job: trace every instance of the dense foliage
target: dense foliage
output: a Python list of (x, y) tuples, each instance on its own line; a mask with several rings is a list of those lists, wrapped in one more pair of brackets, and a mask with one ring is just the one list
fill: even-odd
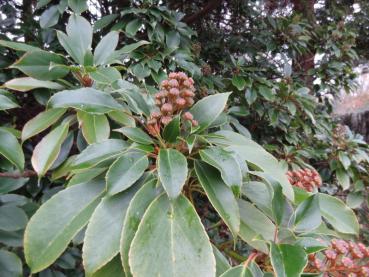
[(269, 276), (299, 276), (304, 273), (368, 276), (367, 202), (369, 149), (365, 141), (332, 118), (332, 99), (342, 90), (355, 89), (355, 74), (353, 68), (360, 58), (365, 59), (366, 3), (337, 2), (291, 1), (211, 1), (203, 7), (201, 1), (98, 1), (53, 0), (23, 1), (23, 5), (7, 0), (0, 8), (0, 79), (2, 84), (0, 94), (0, 276), (136, 276)]

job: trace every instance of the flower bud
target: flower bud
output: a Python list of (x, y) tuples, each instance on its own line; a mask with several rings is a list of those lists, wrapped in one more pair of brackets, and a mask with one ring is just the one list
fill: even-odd
[(348, 257), (343, 257), (341, 261), (343, 266), (349, 269), (353, 267), (354, 265), (353, 260)]
[(180, 107), (184, 107), (186, 104), (186, 100), (182, 98), (178, 98), (176, 101), (176, 104)]
[(171, 113), (173, 110), (173, 108), (171, 104), (167, 103), (166, 103), (162, 105), (161, 110), (162, 112), (167, 113)]
[(194, 127), (198, 126), (198, 121), (196, 120), (192, 120), (191, 122)]
[(169, 92), (170, 95), (174, 96), (178, 96), (179, 94), (179, 90), (176, 88), (171, 88)]
[(183, 91), (182, 96), (185, 97), (191, 97), (191, 98), (195, 96), (194, 92), (188, 89), (187, 89)]
[(161, 118), (161, 120), (162, 124), (166, 125), (170, 123), (172, 119), (173, 118), (169, 116), (165, 116)]
[(151, 113), (151, 117), (153, 118), (157, 118), (156, 119), (160, 117), (161, 116), (160, 112), (155, 111)]
[(183, 118), (186, 120), (192, 121), (193, 120), (193, 116), (190, 112), (186, 112), (183, 114)]
[(172, 87), (177, 87), (178, 89), (179, 85), (179, 84), (177, 80), (173, 79), (172, 78), (169, 82), (169, 86)]

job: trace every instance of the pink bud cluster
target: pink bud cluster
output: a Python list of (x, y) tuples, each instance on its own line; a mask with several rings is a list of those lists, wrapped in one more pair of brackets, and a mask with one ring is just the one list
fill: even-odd
[[(352, 241), (348, 241), (336, 239), (333, 239), (328, 249), (322, 252), (323, 256), (319, 258), (317, 254), (309, 254), (309, 269), (315, 272), (327, 273), (332, 274), (332, 276), (341, 276), (364, 277), (369, 277), (369, 265), (368, 261), (369, 255), (369, 248), (361, 243), (356, 243)], [(326, 274), (323, 276), (330, 276)]]
[[(148, 128), (150, 133), (152, 134), (160, 132), (160, 124), (166, 125), (177, 115), (194, 104), (194, 98), (195, 94), (194, 81), (191, 77), (189, 78), (184, 72), (171, 72), (167, 80), (162, 81), (160, 91), (155, 94), (155, 103), (161, 111), (152, 113), (148, 122)], [(183, 113), (182, 118), (185, 120), (190, 122), (193, 126), (197, 126), (198, 122), (193, 119), (193, 115), (188, 111)]]
[(317, 188), (321, 186), (322, 182), (321, 178), (319, 174), (316, 170), (307, 168), (303, 169), (301, 169), (287, 172), (287, 176), (290, 183), (293, 185), (310, 192), (314, 191), (314, 188)]

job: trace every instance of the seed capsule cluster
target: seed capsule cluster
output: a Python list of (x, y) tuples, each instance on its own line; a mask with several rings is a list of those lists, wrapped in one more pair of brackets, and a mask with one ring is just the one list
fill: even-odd
[[(161, 111), (152, 113), (147, 123), (150, 134), (154, 135), (160, 133), (160, 124), (167, 125), (174, 117), (190, 107), (194, 104), (195, 89), (193, 79), (182, 72), (171, 72), (167, 80), (162, 81), (160, 91), (155, 94), (155, 103)], [(183, 119), (190, 122), (193, 126), (197, 126), (198, 122), (193, 119), (193, 115), (187, 111), (182, 114)]]
[(313, 169), (305, 168), (306, 169), (301, 169), (287, 172), (287, 176), (291, 184), (307, 191), (311, 192), (316, 188), (320, 187), (322, 183), (321, 177), (317, 171)]
[(324, 254), (320, 257), (316, 254), (309, 255), (309, 268), (311, 271), (332, 274), (332, 276), (340, 276), (363, 277), (369, 277), (369, 265), (368, 261), (369, 255), (369, 248), (361, 243), (356, 243), (352, 241), (348, 241), (336, 239), (331, 240), (330, 247), (321, 254)]

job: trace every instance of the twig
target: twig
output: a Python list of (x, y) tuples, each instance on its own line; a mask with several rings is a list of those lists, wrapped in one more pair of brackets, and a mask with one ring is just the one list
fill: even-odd
[(22, 172), (0, 172), (0, 177), (4, 177), (16, 179), (21, 178), (23, 178), (35, 176), (38, 174), (34, 171), (30, 170), (26, 170)]

